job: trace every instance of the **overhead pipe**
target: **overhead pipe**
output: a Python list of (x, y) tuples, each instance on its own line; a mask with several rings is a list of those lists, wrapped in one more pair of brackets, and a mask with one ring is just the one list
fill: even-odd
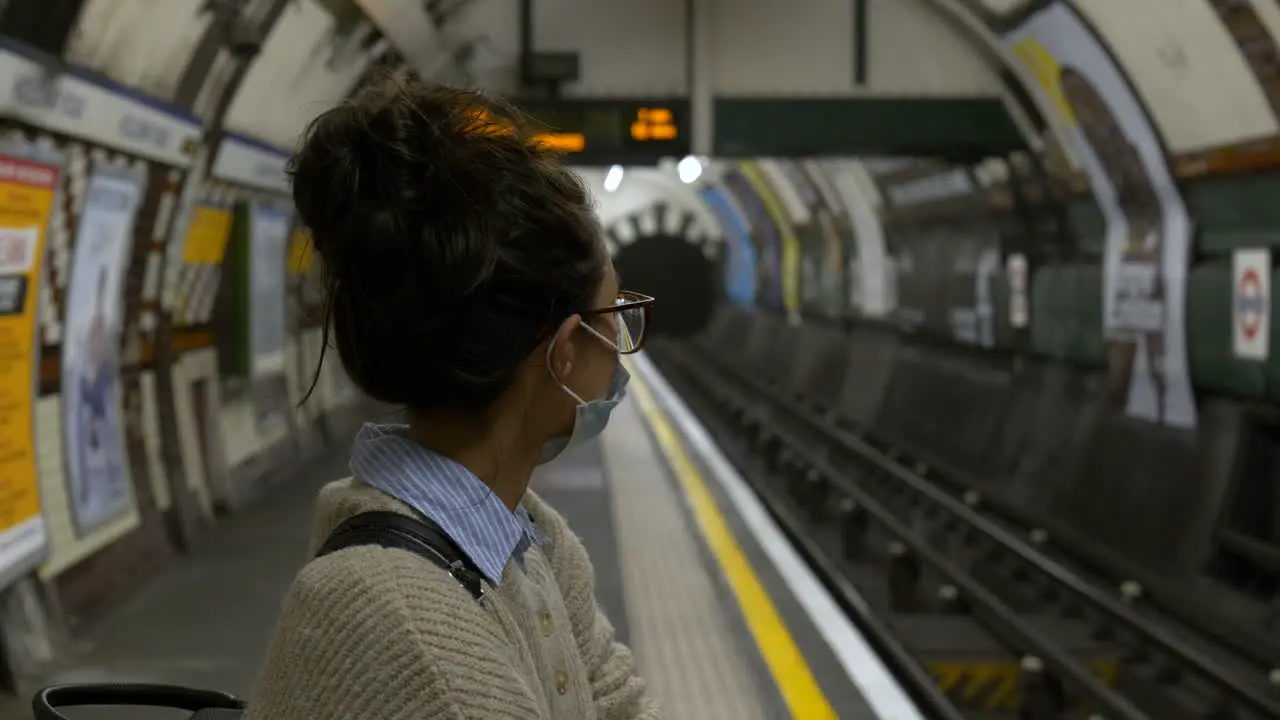
[(221, 53), (225, 48), (241, 61), (252, 59), (257, 54), (263, 35), (258, 33), (250, 18), (250, 0), (206, 0), (199, 13), (213, 15), (178, 82), (172, 103), (184, 110), (192, 111)]
[(518, 38), (518, 94), (523, 96), (534, 93), (554, 94), (554, 88), (535, 86), (530, 79), (529, 60), (534, 50), (534, 30), (533, 19), (534, 5), (533, 0), (519, 0), (518, 11), (518, 21), (519, 25)]
[(853, 0), (853, 74), (854, 84), (859, 86), (866, 85), (868, 81), (868, 52), (867, 48), (869, 35), (868, 28), (868, 0)]
[[(231, 104), (248, 74), (257, 56), (257, 50), (251, 56), (239, 58), (231, 77), (219, 97), (209, 123), (209, 135), (214, 138), (222, 133)], [(292, 0), (263, 0), (271, 3), (260, 23), (255, 27), (256, 35), (264, 41), (279, 20)]]
[(711, 0), (685, 0), (686, 19), (687, 91), (690, 103), (691, 141), (691, 152), (698, 156), (713, 156), (715, 112), (713, 75), (714, 71), (713, 54), (713, 40), (714, 8)]

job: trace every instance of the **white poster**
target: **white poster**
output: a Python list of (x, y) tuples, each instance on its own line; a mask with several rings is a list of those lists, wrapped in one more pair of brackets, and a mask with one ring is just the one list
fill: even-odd
[(1269, 249), (1234, 250), (1233, 257), (1233, 300), (1232, 304), (1233, 350), (1235, 356), (1241, 360), (1266, 361), (1269, 357), (1269, 347), (1271, 256)]
[(1029, 321), (1028, 278), (1028, 264), (1026, 256), (1020, 253), (1011, 253), (1006, 260), (1006, 272), (1009, 291), (1009, 321), (1012, 328), (1019, 329), (1027, 327)]
[(285, 350), (288, 331), (286, 324), (287, 291), (286, 272), (286, 254), (290, 232), (290, 217), (280, 210), (264, 205), (251, 205), (249, 209), (249, 288), (252, 294), (248, 299), (251, 376), (251, 392), (259, 433), (271, 433), (284, 426), (289, 402)]
[(119, 371), (119, 354), (123, 308), (122, 281), (132, 248), (134, 221), (142, 189), (139, 180), (100, 173), (90, 178), (78, 227), (73, 261), (65, 301), (65, 339), (62, 350), (62, 383), (63, 423), (67, 452), (69, 503), (77, 532), (82, 535), (132, 510), (133, 498), (124, 442)]
[(1103, 305), (1112, 397), (1129, 415), (1176, 427), (1193, 428), (1197, 420), (1186, 356), (1185, 300), (1191, 233), (1190, 220), (1153, 125), (1119, 69), (1089, 28), (1068, 4), (1059, 2), (1037, 12), (1006, 36), (1008, 44), (1038, 82), (1047, 108), (1057, 108), (1059, 126), (1080, 162), (1106, 223)]
[(250, 285), (252, 296), (249, 303), (250, 311), (251, 375), (257, 377), (284, 372), (285, 364), (286, 251), (290, 230), (290, 219), (284, 212), (255, 204), (250, 210)]

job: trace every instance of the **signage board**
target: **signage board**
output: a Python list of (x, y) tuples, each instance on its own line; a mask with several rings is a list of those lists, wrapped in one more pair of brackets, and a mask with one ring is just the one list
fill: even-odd
[(64, 444), (67, 454), (68, 501), (75, 529), (80, 537), (134, 510), (134, 501), (125, 446), (124, 421), (120, 383), (120, 340), (122, 331), (124, 278), (132, 249), (135, 217), (145, 188), (138, 179), (101, 172), (90, 177), (79, 222), (65, 304), (66, 339), (62, 348), (62, 395)]
[(0, 310), (0, 379), (0, 424), (4, 429), (0, 438), (0, 587), (41, 560), (49, 547), (39, 491), (35, 430), (36, 381), (41, 347), (37, 340), (37, 300), (47, 226), (54, 207), (60, 171), (53, 165), (0, 155)]
[(1271, 258), (1269, 249), (1239, 249), (1233, 252), (1233, 300), (1232, 304), (1233, 350), (1235, 357), (1246, 360), (1265, 361), (1269, 358), (1269, 347)]
[(74, 70), (53, 75), (40, 62), (0, 42), (0, 116), (177, 167), (190, 167), (202, 139), (203, 125), (199, 119), (125, 88), (94, 79)]
[(1021, 329), (1027, 327), (1029, 323), (1029, 300), (1028, 295), (1029, 283), (1028, 262), (1025, 255), (1018, 253), (1014, 253), (1009, 255), (1006, 261), (1007, 280), (1010, 294), (1009, 301), (1009, 324), (1016, 329)]
[(548, 146), (568, 154), (572, 163), (586, 165), (652, 165), (667, 157), (682, 157), (690, 154), (689, 103), (686, 98), (654, 98), (650, 99), (569, 99), (519, 102), (521, 106), (545, 132), (541, 137)]
[(220, 141), (210, 172), (213, 179), (279, 194), (290, 193), (290, 185), (286, 171), (290, 155), (286, 152), (272, 148), (266, 145), (238, 135), (228, 134)]

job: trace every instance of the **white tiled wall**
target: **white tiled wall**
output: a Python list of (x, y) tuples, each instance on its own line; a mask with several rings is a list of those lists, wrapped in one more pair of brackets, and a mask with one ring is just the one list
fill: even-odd
[[(223, 478), (209, 478), (202, 460), (199, 429), (191, 396), (191, 384), (201, 379), (211, 380), (209, 406), (218, 416), (229, 469), (287, 436), (285, 427), (268, 435), (258, 435), (252, 405), (248, 398), (219, 404), (217, 361), (214, 349), (191, 352), (182, 357), (173, 368), (178, 426), (184, 474), (206, 514), (211, 515), (212, 486)], [(129, 514), (83, 537), (76, 537), (66, 487), (61, 398), (55, 395), (39, 398), (35, 413), (36, 446), (42, 507), (49, 531), (51, 554), (39, 573), (45, 579), (55, 576), (135, 529), (140, 521), (136, 506)], [(158, 398), (154, 374), (146, 373), (141, 377), (146, 435), (147, 462), (157, 503), (162, 509), (170, 506), (171, 496), (161, 451), (157, 407)], [(299, 409), (299, 425), (311, 422), (322, 413), (339, 408), (354, 396), (336, 361), (326, 361), (314, 398)], [(319, 354), (320, 331), (309, 331), (289, 344), (289, 385), (294, 403), (311, 381), (309, 371)]]
[[(343, 376), (335, 353), (327, 356), (316, 391), (308, 402), (299, 408), (297, 404), (311, 381), (311, 373), (319, 356), (321, 341), (320, 330), (305, 331), (299, 338), (291, 338), (286, 347), (286, 378), (291, 401), (299, 426), (317, 417), (320, 413), (335, 409), (352, 399), (351, 389), (343, 380)], [(251, 400), (247, 393), (236, 399), (224, 399), (220, 417), (228, 466), (233, 467), (283, 439), (288, 431), (285, 427), (266, 434), (259, 434)]]
[(37, 402), (35, 413), (37, 456), (42, 507), (50, 539), (50, 556), (40, 570), (41, 578), (51, 578), (108, 545), (137, 527), (140, 518), (135, 510), (83, 537), (77, 538), (71, 514), (67, 489), (60, 395), (41, 397)]
[(143, 404), (143, 422), (146, 459), (152, 491), (157, 507), (162, 511), (168, 510), (172, 502), (161, 446), (162, 438), (159, 426), (158, 399), (154, 372), (142, 373), (140, 384)]
[(206, 407), (217, 413), (218, 403), (217, 373), (218, 369), (216, 351), (211, 348), (187, 353), (175, 365), (172, 372), (175, 395), (175, 406), (178, 436), (181, 446), (183, 470), (188, 488), (196, 495), (201, 508), (206, 516), (212, 516), (210, 489), (211, 478), (207, 477), (200, 437), (200, 426), (193, 401), (193, 384), (202, 380), (207, 380), (204, 391), (210, 395), (206, 400)]
[(270, 432), (259, 435), (252, 399), (247, 391), (233, 398), (224, 397), (221, 408), (220, 421), (223, 437), (227, 466), (232, 469), (250, 459), (263, 449), (271, 446), (287, 436), (288, 428), (283, 425), (273, 426)]

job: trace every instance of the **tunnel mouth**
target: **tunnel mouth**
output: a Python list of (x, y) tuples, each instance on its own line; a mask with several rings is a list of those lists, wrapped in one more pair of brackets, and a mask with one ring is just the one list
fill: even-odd
[(641, 238), (618, 251), (613, 260), (624, 288), (653, 296), (656, 300), (648, 333), (649, 337), (687, 338), (699, 332), (709, 321), (716, 303), (715, 265), (706, 256), (701, 247), (680, 236), (670, 235), (654, 235)]

